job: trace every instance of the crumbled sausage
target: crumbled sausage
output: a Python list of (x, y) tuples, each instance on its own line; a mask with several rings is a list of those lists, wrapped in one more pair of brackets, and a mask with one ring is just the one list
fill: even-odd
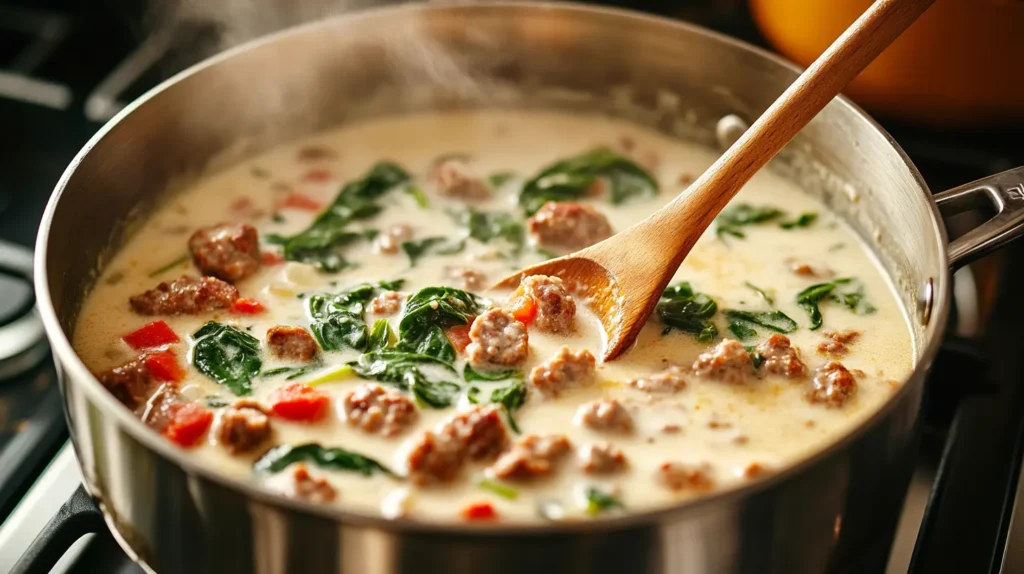
[(155, 288), (130, 298), (130, 304), (136, 312), (145, 315), (163, 315), (196, 314), (230, 307), (233, 302), (240, 297), (236, 287), (219, 279), (211, 277), (196, 278), (184, 276), (169, 283), (165, 282), (161, 283)]
[(431, 180), (441, 195), (464, 200), (482, 200), (491, 197), (491, 189), (484, 180), (473, 172), (465, 161), (457, 158), (449, 158), (436, 163), (431, 173)]
[(515, 366), (525, 362), (529, 350), (527, 329), (524, 324), (519, 321), (507, 310), (493, 309), (483, 313), (474, 320), (469, 332), (470, 343), (467, 347), (470, 363), (475, 367)]
[(270, 328), (267, 332), (266, 340), (269, 348), (274, 356), (280, 359), (307, 362), (314, 360), (319, 351), (319, 347), (311, 334), (306, 330), (300, 327), (279, 325)]
[(473, 269), (467, 268), (456, 268), (448, 270), (448, 278), (454, 286), (467, 291), (478, 291), (486, 288), (486, 275)]
[(813, 403), (823, 403), (830, 408), (842, 407), (853, 395), (856, 391), (856, 382), (853, 375), (840, 362), (832, 361), (817, 370), (812, 387), (808, 394), (809, 400)]
[(729, 339), (725, 339), (711, 349), (700, 354), (692, 366), (695, 375), (700, 377), (718, 380), (730, 384), (742, 384), (752, 369), (751, 360), (746, 350), (739, 342)]
[(436, 432), (427, 431), (416, 442), (407, 460), (410, 475), (417, 484), (424, 484), (447, 481), (455, 477), (466, 459), (477, 460), (492, 458), (504, 449), (508, 441), (508, 435), (496, 405), (482, 405), (452, 416)]
[(584, 445), (578, 449), (577, 453), (580, 469), (589, 474), (609, 474), (624, 469), (627, 465), (627, 461), (622, 451), (607, 442), (598, 442)]
[(515, 300), (522, 297), (531, 299), (536, 307), (536, 315), (533, 321), (532, 325), (543, 331), (555, 333), (567, 333), (574, 330), (574, 321), (576, 313), (576, 304), (572, 296), (568, 294), (561, 279), (557, 277), (538, 275), (528, 277), (523, 280), (514, 295), (512, 305), (516, 306)]
[(775, 333), (755, 348), (764, 360), (761, 366), (767, 373), (783, 376), (789, 378), (800, 378), (805, 376), (807, 370), (805, 364), (801, 361), (799, 350), (791, 346), (790, 340), (783, 335)]
[(369, 313), (374, 315), (381, 316), (393, 315), (399, 312), (403, 303), (404, 295), (395, 291), (384, 291), (369, 302), (368, 309)]
[(577, 250), (594, 244), (611, 236), (612, 230), (607, 218), (600, 212), (592, 207), (574, 202), (547, 202), (527, 220), (527, 229), (540, 246), (564, 250)]
[(342, 403), (348, 423), (368, 433), (379, 433), (387, 437), (397, 435), (416, 420), (418, 414), (413, 402), (400, 392), (387, 389), (376, 383), (365, 383), (344, 395)]
[(236, 225), (220, 224), (214, 226), (197, 230), (190, 238), (188, 244), (196, 267), (205, 275), (213, 276), (232, 283), (250, 276), (260, 268), (261, 258), (257, 230), (250, 225), (246, 224)]
[(629, 385), (639, 390), (649, 393), (667, 394), (674, 393), (685, 388), (686, 382), (683, 376), (685, 371), (677, 366), (672, 366), (667, 369), (659, 373), (646, 377), (637, 378), (629, 382)]
[(185, 404), (180, 395), (176, 385), (168, 383), (159, 386), (145, 403), (145, 407), (136, 411), (143, 423), (161, 433), (174, 417), (176, 411)]
[(146, 364), (140, 357), (97, 375), (97, 377), (104, 387), (122, 403), (130, 409), (135, 410), (151, 395), (157, 384)]
[(768, 470), (760, 463), (755, 462), (750, 464), (744, 469), (743, 473), (743, 477), (749, 479), (754, 479), (761, 476), (767, 474)]
[(792, 272), (798, 276), (812, 278), (824, 278), (831, 277), (835, 274), (833, 271), (827, 268), (822, 268), (814, 267), (806, 263), (787, 259), (786, 262)]
[(376, 253), (385, 254), (395, 254), (400, 251), (402, 243), (412, 238), (412, 227), (405, 223), (393, 225), (381, 231), (374, 239), (373, 244), (373, 248)]
[(292, 474), (291, 496), (316, 503), (330, 502), (336, 499), (337, 495), (337, 491), (324, 478), (311, 475), (305, 464), (299, 464), (294, 467)]
[(854, 341), (859, 337), (860, 333), (852, 330), (839, 332), (833, 331), (825, 331), (823, 334), (826, 340), (818, 345), (817, 350), (820, 354), (827, 355), (836, 358), (845, 356), (849, 351), (848, 345)]
[(514, 444), (510, 450), (501, 455), (491, 467), (492, 472), (499, 478), (507, 479), (512, 478), (525, 479), (548, 474), (551, 470), (553, 462), (567, 453), (571, 444), (565, 435), (554, 435), (542, 436), (531, 434), (522, 437)]
[(227, 408), (221, 413), (216, 431), (216, 436), (219, 443), (223, 445), (233, 454), (249, 451), (258, 446), (270, 436), (272, 429), (270, 419), (265, 410), (259, 403), (251, 400), (242, 400)]
[(711, 469), (706, 463), (698, 466), (672, 462), (665, 462), (658, 468), (658, 479), (665, 486), (674, 491), (682, 491), (686, 490), (704, 492), (712, 489), (714, 484), (709, 475)]
[(567, 347), (563, 346), (552, 359), (533, 368), (529, 376), (530, 383), (545, 395), (557, 397), (561, 391), (573, 387), (586, 386), (592, 383), (596, 370), (596, 358), (587, 350), (573, 351)]
[(627, 410), (617, 399), (602, 399), (581, 406), (576, 414), (577, 423), (585, 425), (596, 430), (624, 433), (632, 432), (633, 426), (632, 417)]

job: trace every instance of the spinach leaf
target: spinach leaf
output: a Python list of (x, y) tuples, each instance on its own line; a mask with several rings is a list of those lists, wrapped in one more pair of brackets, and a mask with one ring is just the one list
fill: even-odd
[(491, 371), (493, 370), (476, 371), (467, 363), (463, 371), (463, 377), (466, 382), (483, 381), (493, 382), (498, 381), (502, 381), (514, 378), (522, 378), (522, 372), (514, 370)]
[(632, 161), (607, 149), (597, 149), (556, 163), (545, 168), (533, 178), (526, 182), (520, 193), (519, 203), (528, 215), (532, 215), (549, 201), (566, 201), (576, 199), (584, 195), (588, 189), (599, 177), (607, 179), (610, 185), (610, 199), (613, 204), (620, 204), (636, 196), (657, 194), (658, 184), (648, 173)]
[(482, 391), (479, 387), (475, 386), (471, 386), (467, 391), (467, 397), (468, 401), (472, 404), (479, 404), (478, 394)]
[(410, 266), (415, 267), (419, 259), (428, 253), (434, 247), (445, 242), (447, 238), (441, 237), (430, 237), (419, 240), (413, 241), (406, 241), (401, 244), (403, 250), (410, 259)]
[(373, 459), (341, 448), (328, 448), (316, 443), (309, 443), (295, 446), (291, 445), (283, 445), (273, 448), (254, 463), (255, 472), (277, 473), (296, 462), (308, 462), (325, 469), (350, 471), (359, 473), (365, 476), (370, 476), (378, 472), (394, 477), (398, 476), (394, 472)]
[(492, 173), (488, 178), (488, 181), (492, 188), (498, 188), (514, 178), (517, 175), (513, 172), (507, 171)]
[(252, 393), (251, 381), (260, 373), (262, 362), (259, 349), (259, 342), (255, 337), (233, 327), (212, 321), (209, 321), (192, 335), (197, 341), (192, 353), (193, 364), (201, 372), (221, 384), (227, 386), (235, 395), (244, 396)]
[(412, 295), (406, 303), (405, 312), (399, 324), (399, 341), (397, 348), (411, 353), (429, 355), (449, 364), (454, 362), (456, 354), (454, 349), (444, 333), (444, 329), (451, 326), (468, 324), (470, 317), (480, 314), (481, 306), (476, 296), (465, 291), (448, 287), (427, 287)]
[(309, 297), (307, 306), (311, 320), (311, 331), (321, 347), (326, 351), (333, 351), (348, 347), (361, 351), (366, 349), (369, 336), (368, 329), (363, 318), (365, 305), (381, 290), (396, 290), (400, 288), (402, 280), (392, 282), (381, 282), (376, 285), (362, 284), (336, 294), (319, 294)]
[(459, 385), (455, 383), (447, 381), (430, 381), (420, 376), (414, 374), (407, 377), (413, 394), (423, 403), (435, 408), (445, 408), (450, 406), (461, 389)]
[(369, 334), (368, 348), (371, 350), (379, 350), (389, 347), (394, 337), (393, 331), (387, 319), (378, 319), (373, 325)]
[(316, 363), (302, 366), (280, 367), (260, 372), (260, 378), (268, 378), (280, 375), (287, 375), (284, 380), (294, 380), (318, 369), (323, 365), (319, 363)]
[(507, 421), (511, 429), (518, 434), (521, 432), (513, 417), (513, 412), (524, 404), (526, 397), (527, 389), (525, 384), (521, 379), (507, 386), (498, 388), (493, 391), (490, 397), (490, 402), (501, 405)]
[(746, 340), (756, 336), (757, 335), (757, 331), (751, 327), (745, 322), (741, 321), (729, 321), (728, 328), (739, 340)]
[(835, 288), (835, 283), (823, 283), (813, 285), (801, 291), (797, 296), (797, 304), (808, 313), (810, 320), (810, 330), (816, 330), (822, 326), (822, 318), (819, 307), (819, 302), (824, 298), (830, 295)]
[(419, 370), (420, 365), (436, 365), (454, 373), (454, 369), (446, 362), (432, 356), (413, 353), (391, 348), (367, 352), (360, 356), (358, 360), (349, 363), (352, 367), (355, 373), (364, 378), (381, 381), (395, 385), (404, 390), (409, 390), (411, 386), (407, 373), (414, 373), (422, 379), (423, 375)]
[(818, 214), (815, 212), (805, 212), (800, 214), (797, 219), (780, 223), (780, 227), (786, 230), (790, 230), (798, 228), (802, 228), (810, 226), (818, 218)]
[(519, 255), (525, 243), (525, 229), (523, 223), (508, 213), (496, 212), (481, 212), (471, 209), (456, 215), (456, 220), (459, 224), (467, 228), (469, 232), (469, 236), (483, 243), (488, 244), (495, 240), (504, 240), (511, 248), (510, 255), (515, 256)]
[(796, 322), (781, 311), (777, 310), (769, 311), (749, 311), (728, 309), (723, 312), (726, 318), (731, 322), (742, 322), (757, 325), (779, 333), (791, 333), (799, 327)]
[(674, 328), (695, 335), (698, 341), (704, 343), (709, 342), (718, 335), (717, 327), (709, 320), (717, 311), (717, 303), (705, 294), (694, 292), (689, 283), (683, 282), (666, 289), (656, 308), (659, 318), (666, 327), (663, 333), (667, 333)]
[(774, 306), (774, 298), (771, 296), (764, 290), (749, 282), (744, 281), (743, 285), (755, 292), (759, 296), (770, 306)]
[(364, 237), (361, 233), (349, 232), (344, 228), (353, 221), (374, 216), (383, 208), (375, 202), (391, 189), (407, 181), (410, 177), (402, 168), (392, 162), (380, 162), (372, 167), (363, 178), (346, 184), (326, 210), (321, 213), (307, 229), (296, 235), (284, 240), (284, 255), (287, 260), (309, 263), (326, 272), (336, 272), (350, 265), (336, 250), (338, 247)]
[(594, 515), (609, 510), (617, 508), (624, 508), (624, 505), (615, 497), (609, 494), (603, 492), (593, 487), (588, 487), (585, 494), (588, 503), (586, 510), (587, 514)]
[(755, 350), (751, 350), (747, 349), (751, 360), (752, 367), (756, 372), (764, 362), (766, 358), (760, 353)]
[(736, 205), (727, 207), (715, 220), (716, 232), (719, 236), (728, 235), (741, 239), (747, 237), (739, 228), (771, 221), (784, 214), (781, 210), (768, 206), (755, 206), (745, 203), (741, 203)]
[(843, 305), (853, 312), (861, 315), (874, 313), (877, 309), (866, 300), (863, 284), (854, 278), (840, 278), (830, 282), (813, 285), (800, 292), (797, 296), (797, 303), (808, 312), (811, 321), (810, 330), (816, 330), (822, 326), (822, 318), (819, 305), (822, 300), (831, 300)]

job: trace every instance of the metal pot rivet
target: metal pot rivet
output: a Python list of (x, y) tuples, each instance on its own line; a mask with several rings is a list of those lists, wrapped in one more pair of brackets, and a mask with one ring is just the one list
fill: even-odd
[(717, 122), (716, 129), (716, 136), (719, 146), (723, 151), (729, 148), (748, 128), (749, 124), (737, 115), (730, 114), (723, 117)]
[(928, 326), (930, 319), (933, 305), (934, 291), (933, 278), (928, 278), (925, 283), (921, 297), (918, 304), (920, 317), (922, 326)]

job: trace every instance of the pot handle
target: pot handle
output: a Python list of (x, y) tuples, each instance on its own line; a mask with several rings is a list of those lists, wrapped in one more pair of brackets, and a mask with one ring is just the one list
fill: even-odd
[(970, 262), (1003, 246), (1024, 233), (1024, 167), (1017, 167), (934, 195), (934, 201), (943, 215), (948, 216), (983, 207), (994, 207), (996, 212), (992, 218), (950, 243), (948, 249), (950, 267), (955, 270)]

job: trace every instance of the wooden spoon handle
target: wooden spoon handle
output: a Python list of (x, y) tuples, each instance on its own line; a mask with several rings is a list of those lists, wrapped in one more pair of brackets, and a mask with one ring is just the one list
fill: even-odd
[(936, 0), (878, 0), (824, 52), (690, 188), (672, 203), (683, 203), (676, 211), (681, 216), (672, 222), (674, 229), (692, 229), (698, 225), (701, 233), (748, 180), (772, 158), (857, 75), (918, 18)]

